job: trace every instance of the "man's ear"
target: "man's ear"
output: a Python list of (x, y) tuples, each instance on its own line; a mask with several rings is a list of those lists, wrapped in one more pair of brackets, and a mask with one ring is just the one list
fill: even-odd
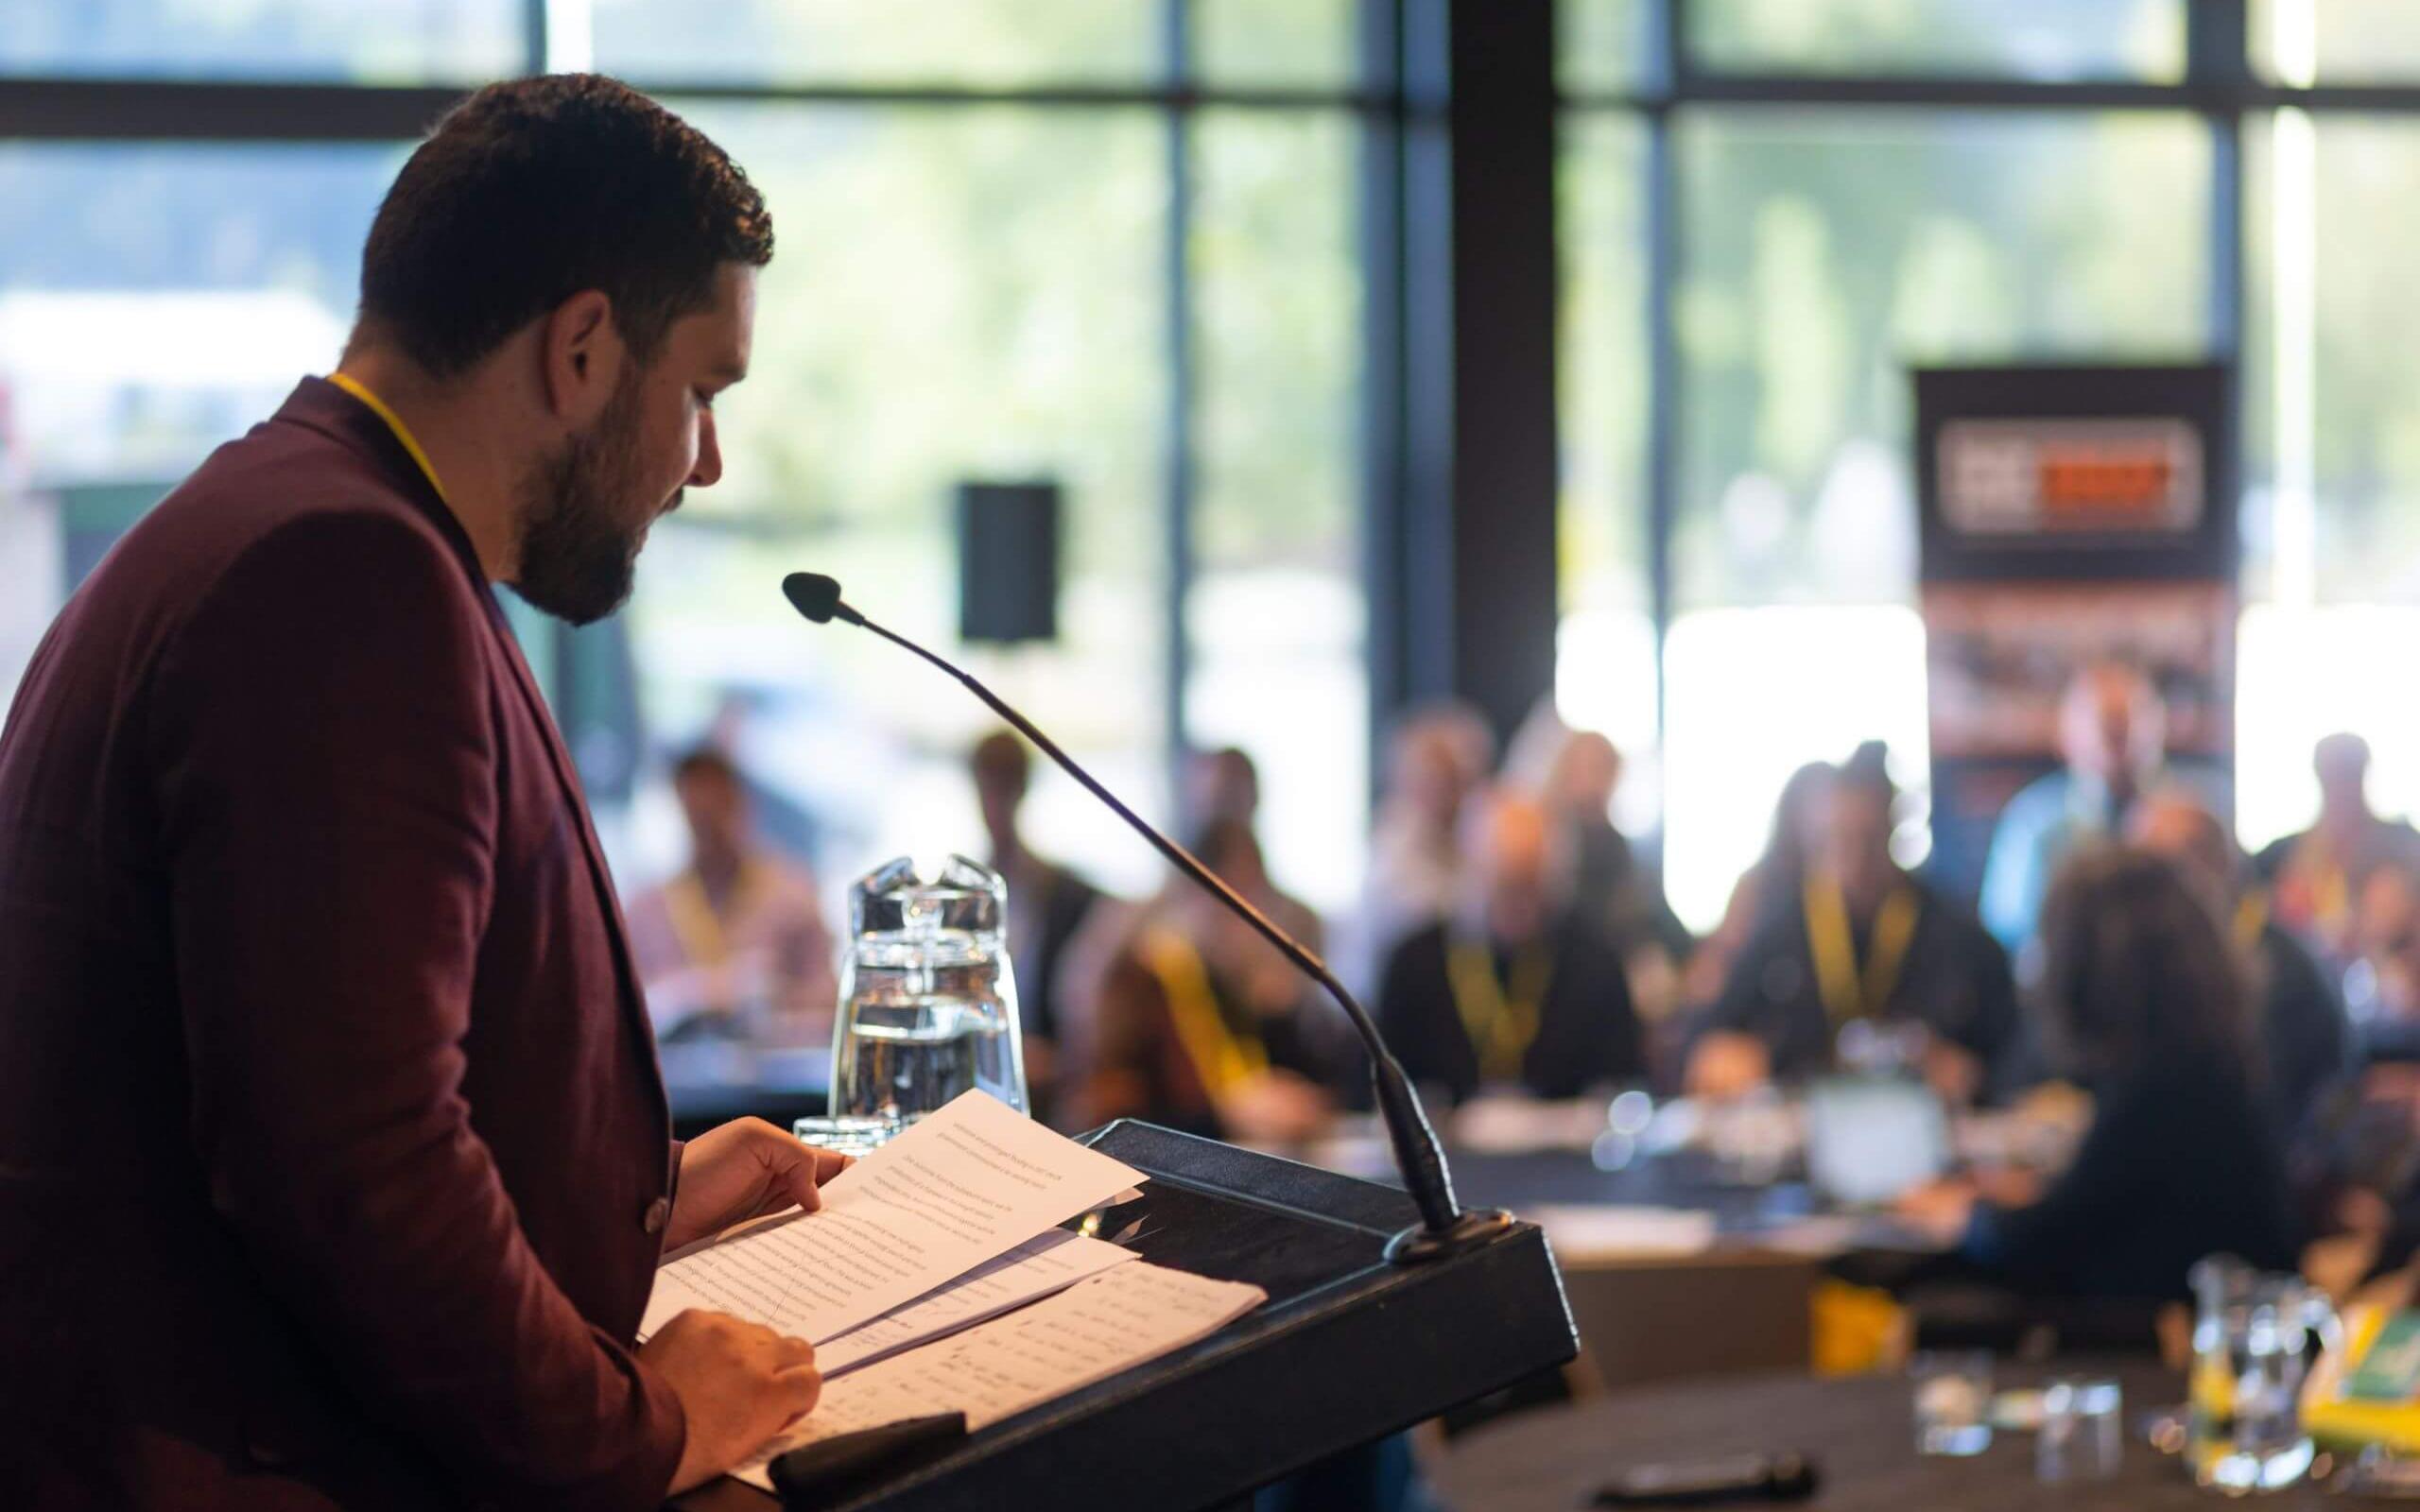
[(570, 429), (583, 427), (602, 411), (614, 389), (628, 353), (614, 318), (610, 298), (593, 288), (571, 296), (543, 319), (540, 332), (542, 379), (545, 400), (552, 416)]

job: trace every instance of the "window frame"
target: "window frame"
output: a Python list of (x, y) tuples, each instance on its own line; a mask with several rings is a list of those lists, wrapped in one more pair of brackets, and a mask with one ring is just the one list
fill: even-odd
[[(1404, 0), (1352, 0), (1359, 39), (1355, 80), (1346, 87), (1251, 87), (1196, 81), (1196, 0), (1155, 0), (1159, 77), (1140, 86), (1048, 81), (998, 87), (918, 81), (737, 83), (630, 73), (619, 77), (653, 96), (683, 104), (730, 102), (951, 110), (1009, 105), (1052, 112), (1150, 110), (1162, 117), (1168, 204), (1160, 292), (1169, 383), (1161, 438), (1162, 565), (1168, 582), (1160, 719), (1171, 794), (1179, 792), (1188, 740), (1185, 691), (1193, 661), (1185, 608), (1199, 576), (1196, 509), (1201, 456), (1195, 280), (1189, 262), (1197, 170), (1196, 116), (1204, 110), (1349, 114), (1364, 140), (1357, 188), (1367, 352), (1399, 351), (1400, 302), (1380, 296), (1397, 284), (1373, 266), (1400, 253), (1400, 238), (1369, 232), (1369, 220), (1391, 213), (1390, 145), (1400, 139), (1409, 108), (1395, 62)], [(366, 83), (311, 80), (12, 75), (0, 77), (0, 143), (413, 143), (477, 85)], [(579, 691), (601, 685), (584, 663), (613, 648), (533, 614), (525, 626), (530, 661), (546, 670), (559, 697), (554, 713), (568, 733), (608, 714)], [(585, 0), (520, 0), (523, 72), (589, 67)], [(1400, 475), (1380, 455), (1401, 441), (1393, 429), (1366, 422), (1358, 438), (1357, 560), (1372, 562), (1368, 524), (1378, 481)], [(1372, 679), (1373, 722), (1385, 713), (1392, 693)], [(1380, 595), (1371, 591), (1370, 644), (1378, 644)]]

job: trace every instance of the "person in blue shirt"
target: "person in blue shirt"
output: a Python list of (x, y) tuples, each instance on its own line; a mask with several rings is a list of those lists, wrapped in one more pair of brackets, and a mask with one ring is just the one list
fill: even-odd
[(2169, 782), (2183, 782), (2198, 790), (2214, 813), (2229, 808), (2222, 783), (2168, 768), (2166, 708), (2154, 684), (2137, 667), (2113, 661), (2100, 661), (2083, 667), (2067, 685), (2059, 711), (2058, 738), (2065, 769), (2042, 777), (2019, 791), (2001, 811), (1988, 853), (1979, 903), (1981, 920), (2011, 953), (2019, 952), (2032, 938), (2043, 897), (2062, 863), (2081, 841), (2121, 836), (2139, 799)]

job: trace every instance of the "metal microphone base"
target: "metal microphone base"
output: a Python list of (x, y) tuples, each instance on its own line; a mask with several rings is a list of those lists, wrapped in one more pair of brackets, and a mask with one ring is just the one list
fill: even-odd
[(1416, 1225), (1393, 1235), (1384, 1249), (1384, 1258), (1391, 1263), (1406, 1266), (1438, 1259), (1488, 1241), (1511, 1228), (1514, 1221), (1509, 1211), (1499, 1209), (1482, 1209), (1463, 1211), (1450, 1227), (1441, 1230)]

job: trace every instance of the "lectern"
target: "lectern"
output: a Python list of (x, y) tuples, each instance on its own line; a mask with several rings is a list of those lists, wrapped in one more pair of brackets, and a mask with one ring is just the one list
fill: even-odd
[[(1087, 1133), (1081, 1141), (1148, 1174), (1143, 1199), (1113, 1209), (1105, 1232), (1158, 1263), (1264, 1288), (1266, 1304), (1198, 1344), (981, 1431), (931, 1456), (905, 1461), (818, 1505), (838, 1512), (1046, 1507), (1088, 1502), (1176, 1511), (1221, 1506), (1290, 1472), (1573, 1358), (1578, 1344), (1554, 1262), (1537, 1227), (1524, 1223), (1444, 1255), (1404, 1265), (1384, 1259), (1386, 1241), (1419, 1217), (1404, 1192), (1130, 1120)], [(683, 1512), (771, 1512), (773, 1498), (727, 1479), (679, 1500)]]

